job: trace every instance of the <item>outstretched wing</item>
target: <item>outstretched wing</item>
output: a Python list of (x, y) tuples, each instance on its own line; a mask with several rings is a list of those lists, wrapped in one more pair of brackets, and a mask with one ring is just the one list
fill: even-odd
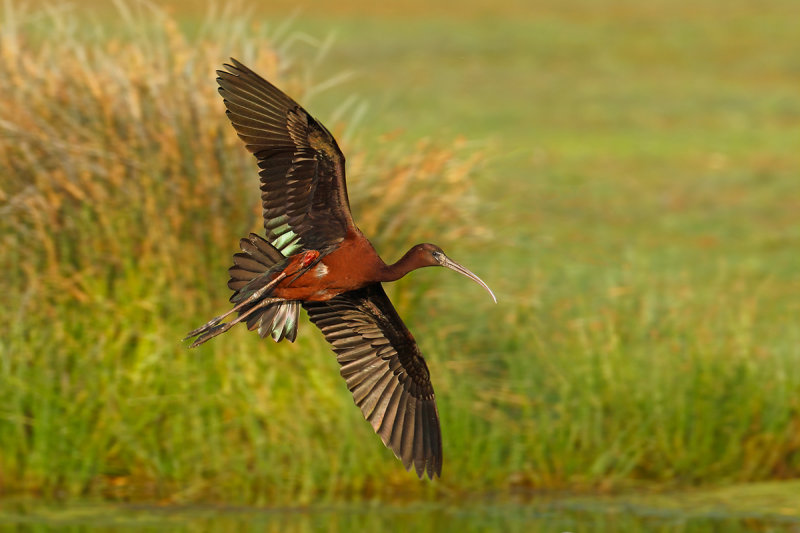
[(345, 181), (345, 159), (332, 135), (299, 105), (277, 88), (234, 59), (232, 65), (224, 64), (226, 71), (217, 71), (219, 88), (227, 109), (227, 114), (239, 136), (258, 160), (264, 221), (268, 241), (288, 256), (301, 246), (318, 250), (341, 241), (354, 226), (348, 200)]
[(321, 330), (333, 349), (341, 366), (341, 373), (354, 396), (354, 400), (387, 447), (391, 449), (408, 470), (413, 464), (419, 478), (425, 471), (431, 480), (435, 474), (441, 476), (442, 458), (441, 435), (437, 408), (428, 368), (414, 339), (396, 312), (380, 284), (376, 283), (361, 289), (344, 293), (328, 301), (302, 303), (312, 322)]

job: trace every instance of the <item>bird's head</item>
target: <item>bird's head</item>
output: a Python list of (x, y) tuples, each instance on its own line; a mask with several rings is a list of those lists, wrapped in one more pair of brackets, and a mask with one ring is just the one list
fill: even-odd
[(440, 266), (448, 268), (457, 272), (473, 280), (489, 292), (495, 303), (497, 303), (496, 297), (486, 283), (482, 281), (479, 277), (463, 266), (447, 257), (441, 248), (436, 245), (428, 243), (415, 245), (408, 254), (413, 255), (418, 267), (433, 266)]

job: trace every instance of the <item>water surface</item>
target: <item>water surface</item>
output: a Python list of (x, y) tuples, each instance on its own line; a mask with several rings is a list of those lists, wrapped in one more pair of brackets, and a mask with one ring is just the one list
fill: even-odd
[(5, 501), (0, 508), (0, 531), (42, 532), (46, 531), (93, 532), (130, 530), (160, 532), (244, 532), (253, 531), (282, 533), (376, 531), (409, 531), (415, 533), (463, 533), (492, 531), (515, 532), (627, 532), (670, 532), (693, 533), (718, 532), (761, 532), (800, 533), (800, 518), (775, 514), (733, 513), (724, 509), (682, 510), (668, 509), (615, 500), (591, 499), (567, 499), (524, 503), (422, 504), (406, 505), (365, 504), (343, 506), (269, 509), (195, 506), (170, 507), (94, 504), (47, 505)]

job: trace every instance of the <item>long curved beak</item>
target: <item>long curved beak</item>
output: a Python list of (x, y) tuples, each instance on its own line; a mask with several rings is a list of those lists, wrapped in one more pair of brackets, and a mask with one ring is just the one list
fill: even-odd
[(471, 279), (488, 291), (495, 303), (497, 303), (497, 299), (492, 291), (485, 282), (484, 282), (476, 275), (468, 269), (452, 260), (443, 254), (437, 254), (439, 255), (438, 259), (441, 266), (451, 269)]

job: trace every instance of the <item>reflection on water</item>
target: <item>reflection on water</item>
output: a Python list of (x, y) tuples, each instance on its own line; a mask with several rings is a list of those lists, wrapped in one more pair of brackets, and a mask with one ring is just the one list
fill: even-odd
[(133, 506), (112, 506), (72, 505), (64, 507), (34, 507), (6, 502), (0, 506), (0, 531), (41, 532), (47, 531), (96, 532), (128, 530), (162, 532), (249, 532), (302, 533), (319, 531), (342, 532), (358, 532), (410, 531), (414, 533), (465, 533), (490, 531), (559, 533), (564, 532), (642, 532), (719, 533), (753, 532), (800, 533), (800, 522), (789, 518), (726, 516), (713, 513), (690, 516), (672, 511), (661, 511), (617, 504), (554, 502), (527, 504), (483, 504), (464, 506), (433, 505), (391, 506), (371, 504), (303, 509), (285, 509), (277, 510), (197, 507), (165, 508)]

